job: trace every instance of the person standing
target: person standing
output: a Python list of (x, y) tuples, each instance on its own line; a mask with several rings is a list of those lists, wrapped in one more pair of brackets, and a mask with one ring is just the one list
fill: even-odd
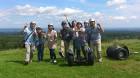
[(75, 41), (73, 46), (75, 46), (76, 52), (77, 58), (76, 56), (78, 62), (79, 60), (80, 62), (81, 56), (81, 51), (82, 51), (85, 59), (86, 59), (85, 46), (85, 41), (86, 43), (85, 38), (85, 28), (83, 26), (81, 22), (77, 22), (76, 26), (78, 27), (74, 30), (75, 34)]
[(66, 21), (62, 21), (61, 25), (62, 27), (61, 31), (60, 29), (60, 36), (62, 41), (63, 39), (64, 43), (64, 52), (65, 50), (64, 54), (65, 52), (65, 58), (66, 56), (68, 48), (69, 50), (70, 44), (71, 39), (72, 41), (73, 34), (72, 29), (68, 27)]
[(37, 48), (38, 52), (38, 59), (39, 63), (41, 61), (43, 61), (44, 50), (44, 46), (46, 37), (45, 33), (42, 28), (38, 27), (37, 26), (36, 31), (37, 29), (38, 39), (36, 43)]
[(31, 23), (30, 21), (30, 25), (29, 29), (26, 25), (24, 28), (24, 32), (23, 30), (24, 34), (24, 42), (26, 50), (25, 59), (25, 65), (29, 64), (31, 61), (32, 63), (33, 53), (35, 50), (35, 44), (37, 36), (36, 29), (36, 23), (32, 21)]
[(86, 34), (85, 37), (89, 47), (90, 47), (90, 36), (91, 38), (90, 34), (90, 30), (89, 21), (85, 21), (84, 23), (85, 31)]
[(89, 24), (90, 24), (89, 35), (90, 33), (89, 37), (90, 35), (90, 40), (91, 46), (95, 52), (96, 49), (97, 53), (97, 56), (98, 62), (102, 62), (102, 55), (100, 54), (102, 54), (101, 50), (102, 52), (101, 45), (101, 33), (105, 31), (104, 30), (103, 27), (98, 23), (97, 25), (94, 19), (90, 19)]
[(48, 27), (47, 37), (48, 41), (46, 42), (48, 42), (48, 46), (50, 53), (50, 58), (52, 63), (56, 63), (57, 62), (56, 59), (55, 49), (56, 47), (57, 33), (54, 29), (53, 25), (51, 24), (49, 24)]

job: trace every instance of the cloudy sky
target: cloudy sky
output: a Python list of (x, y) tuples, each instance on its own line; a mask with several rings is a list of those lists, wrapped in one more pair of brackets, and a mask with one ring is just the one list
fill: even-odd
[(25, 24), (30, 22), (31, 21), (36, 21), (38, 26), (43, 27), (47, 27), (47, 24), (51, 23), (54, 24), (55, 27), (60, 27), (60, 24), (62, 20), (66, 20), (65, 19), (64, 15), (68, 15), (67, 16), (70, 21), (75, 19), (80, 22), (87, 21), (91, 18), (97, 19), (95, 20), (100, 23), (106, 28), (140, 28), (139, 26), (140, 24), (140, 0), (0, 0), (0, 28), (22, 28)]

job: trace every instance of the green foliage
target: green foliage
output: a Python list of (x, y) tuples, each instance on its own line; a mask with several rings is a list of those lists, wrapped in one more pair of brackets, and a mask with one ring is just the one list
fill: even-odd
[[(23, 34), (19, 33), (15, 33), (11, 34), (10, 33), (6, 34), (2, 34), (4, 33), (0, 34), (0, 50), (14, 49), (19, 48), (24, 48), (22, 47), (23, 45), (23, 41), (22, 43), (23, 39)], [(115, 40), (132, 39), (140, 39), (140, 32), (133, 32), (123, 31), (125, 32), (121, 31), (107, 31), (103, 33), (102, 34), (102, 42), (109, 42)], [(60, 43), (60, 35), (58, 32), (58, 37), (57, 42), (58, 40), (58, 46)]]
[(8, 35), (0, 35), (1, 36), (0, 39), (0, 50), (10, 49), (14, 48), (12, 49), (17, 48), (23, 47), (22, 46), (23, 36), (19, 34), (14, 35), (16, 34), (13, 35), (10, 35), (6, 34)]
[(23, 64), (24, 57), (25, 53), (25, 49), (13, 49), (2, 51), (0, 51), (0, 78), (139, 78), (140, 74), (140, 67), (139, 69), (140, 63), (140, 54), (131, 54), (129, 58), (126, 60), (120, 61), (106, 58), (106, 49), (107, 47), (115, 42), (122, 44), (126, 44), (129, 47), (130, 51), (130, 52), (139, 51), (140, 51), (140, 47), (139, 49), (140, 44), (140, 40), (136, 39), (128, 39), (126, 40), (120, 40), (116, 41), (104, 42), (102, 43), (103, 55), (103, 63), (100, 63), (96, 62), (95, 65), (91, 66), (81, 65), (76, 65), (71, 67), (67, 66), (66, 62), (63, 60), (58, 56), (58, 52), (56, 51), (58, 64), (51, 64), (49, 61), (49, 53), (47, 48), (45, 48), (44, 59), (44, 61), (39, 63), (37, 61), (37, 55), (36, 51), (34, 54), (34, 58), (32, 63), (26, 66), (24, 65)]
[(102, 33), (102, 41), (108, 42), (111, 41), (115, 39), (119, 40), (128, 39), (140, 39), (140, 32), (138, 32), (132, 31), (134, 32), (126, 31), (109, 31)]

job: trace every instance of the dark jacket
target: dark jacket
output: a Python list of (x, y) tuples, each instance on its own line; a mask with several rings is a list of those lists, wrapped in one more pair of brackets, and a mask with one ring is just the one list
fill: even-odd
[(65, 41), (68, 41), (68, 43), (71, 39), (72, 41), (73, 33), (72, 29), (68, 27), (69, 28), (63, 29), (60, 30), (61, 39)]

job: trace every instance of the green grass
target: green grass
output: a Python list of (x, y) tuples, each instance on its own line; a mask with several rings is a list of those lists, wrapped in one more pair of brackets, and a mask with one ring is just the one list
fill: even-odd
[(45, 51), (44, 61), (39, 63), (38, 64), (36, 54), (35, 52), (34, 58), (32, 63), (26, 66), (24, 65), (23, 64), (24, 57), (25, 51), (24, 49), (13, 49), (4, 51), (0, 51), (0, 78), (140, 78), (140, 54), (131, 54), (128, 60), (126, 60), (120, 61), (106, 58), (105, 51), (107, 47), (108, 46), (113, 43), (116, 42), (118, 42), (122, 44), (126, 44), (129, 48), (131, 52), (138, 51), (140, 51), (140, 47), (139, 49), (140, 44), (140, 40), (135, 39), (131, 39), (129, 40), (125, 40), (115, 41), (107, 43), (104, 42), (102, 45), (103, 51), (103, 63), (100, 63), (96, 62), (95, 65), (91, 66), (81, 65), (80, 66), (76, 65), (71, 67), (67, 66), (64, 60), (60, 59), (59, 55), (58, 57), (58, 53), (57, 51), (58, 64), (51, 64), (49, 61), (49, 53), (47, 49)]

